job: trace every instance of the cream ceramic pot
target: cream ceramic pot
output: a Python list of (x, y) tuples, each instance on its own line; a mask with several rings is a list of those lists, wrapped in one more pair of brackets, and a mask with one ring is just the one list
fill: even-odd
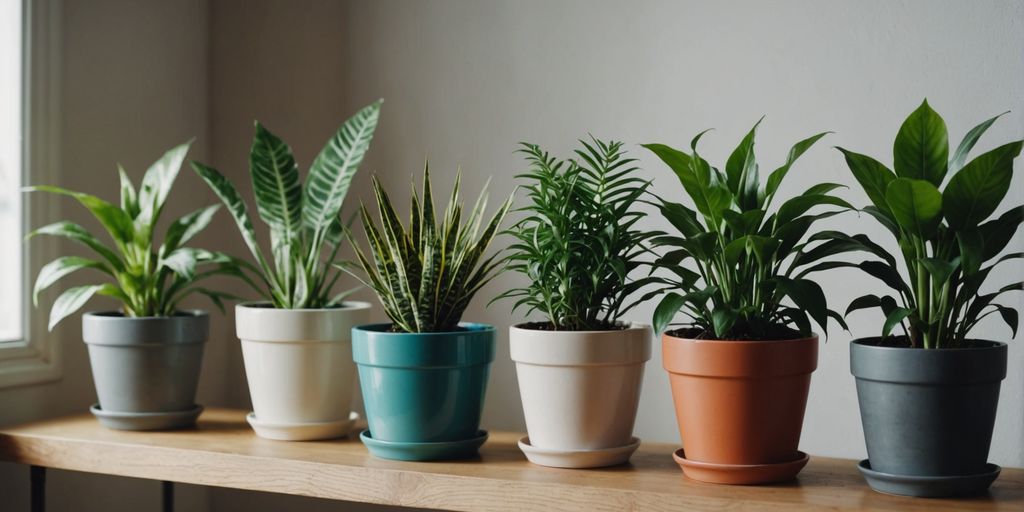
[(585, 451), (623, 447), (636, 441), (632, 436), (642, 383), (645, 362), (651, 358), (651, 331), (649, 326), (635, 323), (625, 329), (610, 331), (550, 331), (526, 329), (516, 326), (510, 327), (510, 352), (516, 368), (530, 445), (541, 450)]
[(350, 418), (356, 371), (352, 358), (351, 328), (368, 321), (370, 304), (365, 302), (347, 302), (341, 308), (295, 310), (277, 309), (261, 304), (241, 304), (236, 307), (236, 332), (241, 342), (244, 362), (253, 408), (249, 420), (259, 436), (288, 440), (321, 439), (345, 435), (351, 424)]

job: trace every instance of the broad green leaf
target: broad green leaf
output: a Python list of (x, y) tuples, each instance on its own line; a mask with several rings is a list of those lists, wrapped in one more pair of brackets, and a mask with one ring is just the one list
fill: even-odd
[(1011, 337), (1016, 339), (1019, 325), (1019, 315), (1016, 309), (997, 304), (992, 305), (996, 308), (1004, 322), (1011, 328)]
[(139, 213), (135, 220), (135, 231), (141, 234), (144, 239), (151, 233), (158, 219), (163, 206), (175, 180), (192, 142), (189, 141), (168, 151), (148, 168), (144, 176), (138, 192)]
[(692, 159), (690, 155), (663, 144), (642, 144), (641, 146), (651, 151), (673, 170), (677, 176), (684, 171), (689, 173), (692, 163)]
[(361, 109), (344, 123), (314, 160), (304, 187), (302, 216), (304, 225), (316, 231), (324, 230), (338, 216), (352, 179), (368, 149), (378, 122), (382, 100)]
[(712, 318), (713, 326), (716, 338), (725, 339), (737, 320), (738, 316), (735, 311), (728, 309), (717, 309), (712, 312)]
[(871, 294), (867, 294), (852, 300), (845, 313), (846, 316), (855, 311), (863, 309), (868, 309), (877, 307), (881, 308), (881, 299), (879, 296)]
[(949, 166), (949, 172), (954, 173), (960, 170), (964, 164), (970, 151), (988, 128), (1000, 117), (1008, 113), (1008, 110), (981, 123), (970, 130), (964, 137), (951, 159)]
[(984, 255), (986, 241), (983, 238), (979, 230), (971, 230), (969, 231), (960, 231), (956, 233), (957, 242), (960, 253), (960, 259), (964, 274), (969, 275), (977, 273), (980, 269), (985, 260)]
[(207, 207), (201, 208), (182, 217), (174, 221), (169, 227), (160, 252), (163, 254), (168, 254), (175, 249), (186, 243), (208, 226), (214, 215), (220, 207), (220, 205), (212, 205)]
[(883, 339), (889, 336), (894, 328), (898, 325), (905, 319), (915, 312), (911, 309), (902, 307), (898, 307), (887, 314), (882, 330), (881, 336)]
[(884, 213), (890, 212), (886, 197), (887, 189), (890, 183), (896, 179), (896, 175), (881, 163), (869, 156), (849, 151), (840, 147), (835, 148), (843, 153), (848, 166), (855, 178), (862, 187), (873, 204)]
[(1017, 231), (1019, 227), (1024, 221), (1024, 206), (1019, 206), (1008, 210), (997, 218), (980, 225), (978, 231), (984, 243), (983, 261), (987, 261), (997, 256), (1008, 244)]
[(107, 284), (101, 284), (99, 285), (90, 285), (74, 287), (67, 290), (60, 295), (55, 301), (51, 309), (48, 326), (48, 330), (52, 331), (55, 326), (63, 319), (79, 310), (92, 296), (98, 293), (102, 295), (117, 296), (121, 293), (113, 285)]
[(802, 215), (815, 206), (831, 205), (853, 210), (853, 206), (846, 201), (837, 197), (824, 194), (805, 194), (788, 199), (779, 209), (777, 216), (777, 224), (785, 224)]
[(685, 236), (694, 236), (705, 231), (700, 223), (695, 212), (689, 208), (681, 204), (667, 201), (661, 201), (658, 206), (663, 216), (678, 230)]
[(45, 235), (63, 237), (77, 242), (89, 247), (111, 264), (112, 268), (119, 271), (123, 270), (124, 266), (118, 255), (99, 241), (84, 228), (77, 224), (66, 221), (61, 221), (37, 229), (28, 235), (29, 238), (39, 235)]
[(802, 155), (819, 140), (832, 132), (823, 132), (798, 142), (790, 149), (785, 163), (770, 174), (766, 184), (766, 194), (769, 199), (774, 196), (778, 188), (792, 166), (796, 161)]
[(968, 163), (956, 174), (952, 177), (943, 194), (943, 201), (945, 216), (948, 223), (954, 229), (962, 229), (975, 227), (986, 219), (993, 213), (1008, 191), (1013, 171), (1013, 161), (1021, 151), (1024, 141), (1015, 141), (994, 149), (977, 157)]
[(757, 167), (754, 151), (754, 145), (757, 129), (765, 117), (761, 117), (755, 124), (728, 158), (726, 165), (727, 186), (736, 199), (740, 208), (746, 210), (757, 208), (757, 197), (759, 182)]
[(819, 285), (811, 280), (803, 279), (791, 279), (776, 275), (775, 280), (781, 294), (788, 297), (800, 308), (806, 311), (823, 330), (827, 332), (827, 303), (824, 293)]
[(138, 215), (139, 210), (137, 194), (131, 181), (124, 169), (118, 164), (118, 169), (120, 181), (120, 194), (121, 208), (133, 219)]
[(890, 183), (886, 192), (886, 200), (889, 208), (898, 224), (905, 230), (923, 238), (927, 238), (934, 234), (942, 219), (943, 203), (943, 196), (936, 187), (927, 181), (914, 179), (898, 178)]
[(75, 256), (64, 256), (58, 258), (43, 266), (40, 270), (33, 289), (33, 305), (38, 305), (38, 294), (65, 276), (78, 270), (89, 268), (96, 269), (109, 275), (113, 275), (109, 268), (104, 263), (92, 259)]
[(63, 188), (50, 186), (35, 186), (26, 189), (30, 191), (39, 191), (69, 196), (75, 199), (89, 210), (93, 215), (104, 227), (116, 243), (126, 245), (132, 242), (134, 236), (131, 218), (122, 210), (116, 206), (95, 196), (68, 190)]
[(910, 288), (903, 279), (895, 268), (883, 262), (875, 261), (863, 261), (857, 265), (862, 270), (868, 274), (880, 280), (893, 289), (902, 293), (911, 294)]
[(941, 185), (946, 174), (949, 159), (948, 135), (945, 121), (928, 104), (927, 100), (904, 121), (897, 135), (894, 144), (894, 169), (897, 176), (903, 178), (926, 181), (937, 187)]
[(279, 138), (257, 122), (250, 152), (249, 164), (258, 214), (265, 223), (287, 240), (295, 240), (301, 228), (302, 218), (302, 190), (297, 166), (290, 147)]
[(959, 268), (960, 264), (959, 260), (951, 261), (933, 257), (931, 258), (922, 258), (919, 261), (925, 268), (932, 279), (934, 286), (939, 287), (948, 281)]

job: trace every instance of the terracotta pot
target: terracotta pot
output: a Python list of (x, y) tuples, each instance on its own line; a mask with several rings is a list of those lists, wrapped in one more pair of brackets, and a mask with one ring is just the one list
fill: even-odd
[[(818, 337), (814, 336), (802, 339), (775, 341), (698, 340), (679, 338), (665, 334), (663, 338), (663, 364), (669, 375), (686, 460), (704, 468), (715, 465), (718, 476), (709, 476), (707, 472), (689, 468), (680, 460), (687, 475), (693, 478), (721, 483), (760, 483), (794, 477), (796, 473), (779, 475), (779, 466), (790, 466), (807, 456), (797, 451), (812, 372), (817, 366)], [(762, 466), (761, 478), (757, 473), (729, 477), (731, 466)]]

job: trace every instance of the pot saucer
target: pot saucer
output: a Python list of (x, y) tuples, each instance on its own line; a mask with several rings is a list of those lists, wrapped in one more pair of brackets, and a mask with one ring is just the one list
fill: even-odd
[(923, 497), (934, 498), (971, 495), (983, 493), (996, 480), (1001, 470), (1000, 466), (988, 462), (985, 472), (973, 475), (951, 476), (911, 476), (890, 474), (872, 470), (868, 458), (858, 462), (858, 468), (871, 488), (880, 493), (903, 496)]
[(486, 441), (489, 435), (486, 430), (480, 430), (477, 436), (465, 440), (444, 442), (413, 442), (385, 441), (373, 439), (369, 430), (364, 430), (360, 435), (361, 440), (371, 454), (379, 458), (409, 461), (422, 461), (455, 459), (471, 457), (477, 454), (479, 449)]
[(793, 479), (808, 462), (810, 457), (800, 450), (796, 459), (790, 462), (766, 464), (721, 464), (689, 460), (685, 458), (684, 449), (680, 448), (673, 453), (673, 458), (680, 466), (687, 477), (691, 479), (709, 483), (739, 485), (761, 484), (779, 482)]
[(98, 420), (104, 426), (111, 429), (137, 431), (162, 430), (168, 430), (192, 427), (203, 410), (203, 406), (197, 405), (190, 409), (184, 411), (143, 413), (135, 412), (119, 412), (102, 410), (97, 402), (90, 407), (90, 411)]
[(530, 462), (538, 465), (559, 468), (576, 469), (606, 467), (626, 463), (640, 445), (640, 439), (632, 437), (629, 444), (622, 446), (610, 448), (589, 450), (565, 450), (541, 448), (530, 445), (529, 436), (525, 436), (518, 441), (518, 446)]
[(258, 436), (268, 439), (286, 441), (302, 441), (330, 439), (347, 436), (360, 415), (352, 411), (347, 419), (325, 422), (296, 423), (270, 422), (260, 420), (256, 417), (254, 412), (250, 412), (245, 418)]

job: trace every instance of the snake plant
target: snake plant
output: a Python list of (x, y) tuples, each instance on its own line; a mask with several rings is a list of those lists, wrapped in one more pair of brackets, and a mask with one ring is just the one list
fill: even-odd
[(332, 268), (346, 229), (339, 217), (351, 181), (368, 149), (378, 122), (381, 100), (361, 109), (344, 123), (313, 161), (304, 185), (290, 147), (279, 138), (257, 122), (249, 160), (250, 173), (259, 217), (270, 228), (271, 258), (265, 256), (258, 241), (245, 203), (233, 185), (216, 169), (198, 162), (192, 162), (193, 169), (211, 188), (231, 213), (257, 265), (259, 274), (267, 290), (263, 295), (278, 309), (309, 309), (338, 307), (348, 292), (332, 295), (332, 290), (342, 271)]
[(969, 345), (968, 334), (983, 318), (997, 313), (1017, 336), (1018, 311), (994, 300), (1005, 293), (1024, 289), (1024, 283), (1013, 282), (991, 292), (981, 293), (987, 280), (996, 266), (1003, 262), (1024, 257), (1024, 252), (1002, 254), (1024, 220), (1024, 205), (1014, 207), (992, 218), (1009, 191), (1014, 161), (1024, 146), (1021, 140), (1005, 143), (968, 161), (968, 155), (985, 131), (1002, 115), (986, 120), (968, 132), (951, 156), (945, 120), (925, 102), (906, 119), (895, 137), (893, 170), (871, 157), (841, 148), (850, 170), (872, 203), (863, 210), (879, 221), (898, 240), (905, 275), (897, 259), (883, 248), (867, 240), (859, 240), (855, 246), (882, 259), (859, 264), (863, 270), (892, 288), (895, 296), (866, 295), (853, 300), (846, 313), (868, 308), (880, 308), (885, 316), (881, 332), (883, 341), (894, 332), (902, 333), (893, 342), (920, 348), (955, 348)]
[(214, 205), (199, 209), (172, 222), (158, 247), (155, 241), (155, 227), (190, 145), (185, 143), (168, 151), (147, 170), (137, 191), (124, 169), (119, 167), (120, 181), (120, 207), (93, 195), (51, 186), (36, 186), (25, 189), (70, 196), (88, 209), (108, 233), (113, 243), (112, 249), (78, 223), (60, 221), (35, 230), (29, 236), (46, 235), (66, 238), (88, 247), (99, 257), (63, 256), (43, 266), (38, 275), (33, 291), (33, 303), (38, 305), (38, 295), (65, 276), (83, 269), (92, 269), (106, 275), (110, 282), (72, 287), (63, 292), (54, 302), (48, 319), (50, 329), (82, 307), (95, 295), (112, 297), (123, 303), (123, 313), (130, 317), (168, 316), (174, 314), (182, 300), (194, 293), (206, 295), (223, 311), (223, 299), (233, 299), (231, 295), (196, 284), (214, 275), (228, 275), (238, 277), (252, 284), (243, 271), (249, 264), (222, 253), (184, 246), (207, 226), (220, 206)]
[(465, 220), (459, 198), (461, 176), (457, 176), (448, 204), (440, 218), (436, 216), (429, 171), (426, 167), (423, 179), (422, 199), (413, 191), (410, 219), (407, 226), (403, 225), (386, 191), (375, 177), (372, 183), (381, 225), (375, 224), (364, 204), (360, 209), (361, 222), (370, 245), (370, 257), (353, 241), (359, 265), (364, 275), (353, 274), (375, 291), (395, 330), (403, 332), (449, 332), (457, 330), (462, 314), (476, 293), (491, 280), (502, 263), (498, 253), (485, 257), (486, 250), (511, 206), (511, 197), (502, 204), (485, 224), (484, 219), (487, 203), (487, 190), (483, 191)]

